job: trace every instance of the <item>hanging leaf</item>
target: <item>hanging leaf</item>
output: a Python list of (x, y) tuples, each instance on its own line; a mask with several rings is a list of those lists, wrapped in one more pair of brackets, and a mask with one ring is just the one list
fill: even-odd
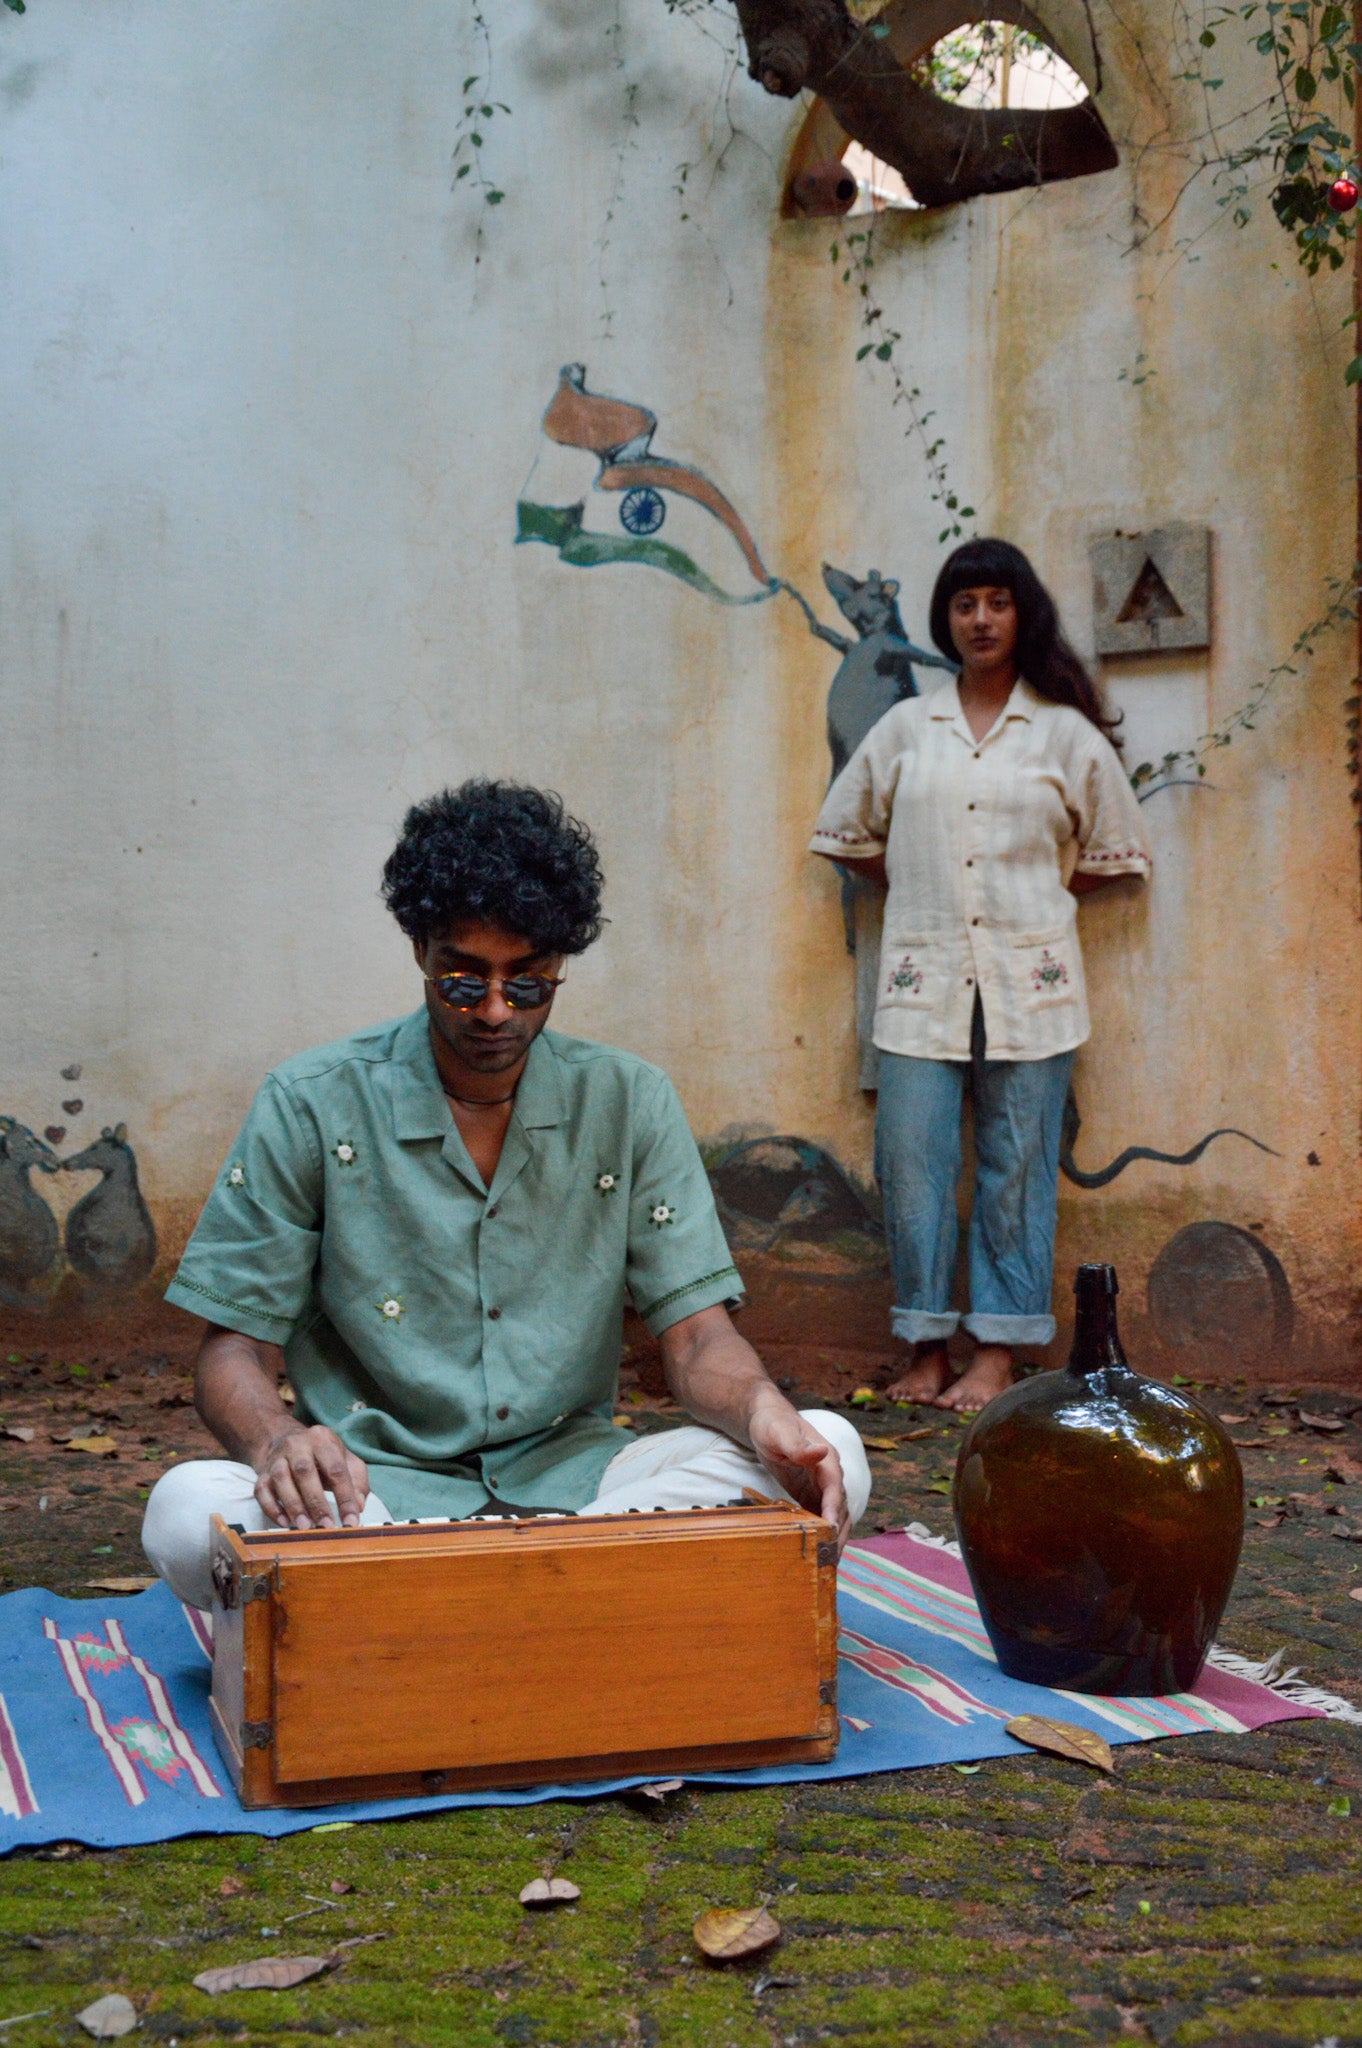
[(762, 1951), (776, 1942), (781, 1932), (779, 1924), (765, 1908), (754, 1907), (743, 1909), (712, 1909), (700, 1915), (694, 1924), (693, 1933), (697, 1945), (705, 1955), (716, 1961), (734, 1960)]
[(331, 1965), (330, 1957), (310, 1955), (287, 1958), (269, 1957), (203, 1971), (193, 1979), (194, 1986), (209, 1994), (238, 1990), (267, 1989), (280, 1990), (289, 1988), (326, 1971)]
[(519, 1894), (519, 1901), (525, 1908), (541, 1910), (576, 1901), (581, 1896), (580, 1889), (569, 1880), (557, 1877), (547, 1878), (542, 1877), (529, 1882)]
[(138, 2026), (138, 2015), (131, 2001), (123, 1994), (109, 1994), (96, 2001), (77, 2015), (77, 2022), (89, 2035), (98, 2040), (117, 2038), (132, 2032)]
[(1114, 1764), (1110, 1746), (1100, 1735), (1085, 1727), (1040, 1716), (1024, 1715), (1007, 1721), (1004, 1731), (1029, 1746), (1112, 1773)]

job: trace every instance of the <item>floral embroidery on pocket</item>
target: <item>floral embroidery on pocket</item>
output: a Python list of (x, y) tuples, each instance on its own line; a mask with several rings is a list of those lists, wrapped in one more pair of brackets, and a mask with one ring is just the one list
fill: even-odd
[(619, 1176), (616, 1172), (607, 1171), (599, 1174), (595, 1182), (596, 1190), (603, 1198), (618, 1190)]
[(899, 964), (890, 975), (887, 992), (891, 994), (902, 991), (915, 995), (922, 987), (924, 978), (922, 970), (915, 964), (911, 953), (906, 953)]
[(675, 1207), (663, 1201), (653, 1206), (650, 1212), (649, 1221), (653, 1227), (660, 1229), (674, 1222), (678, 1213)]
[(356, 1149), (353, 1143), (347, 1140), (340, 1140), (332, 1149), (333, 1155), (342, 1167), (348, 1167), (355, 1162), (357, 1155)]
[(1069, 983), (1068, 970), (1064, 963), (1053, 956), (1048, 948), (1043, 948), (1039, 963), (1031, 969), (1031, 978), (1034, 990), (1039, 994), (1052, 991)]

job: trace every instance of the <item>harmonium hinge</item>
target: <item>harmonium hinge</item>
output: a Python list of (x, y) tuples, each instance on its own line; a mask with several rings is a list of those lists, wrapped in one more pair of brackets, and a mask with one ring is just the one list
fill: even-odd
[(272, 1587), (271, 1575), (266, 1572), (238, 1572), (227, 1554), (220, 1552), (212, 1559), (211, 1574), (214, 1587), (223, 1608), (227, 1610), (259, 1600), (268, 1600)]

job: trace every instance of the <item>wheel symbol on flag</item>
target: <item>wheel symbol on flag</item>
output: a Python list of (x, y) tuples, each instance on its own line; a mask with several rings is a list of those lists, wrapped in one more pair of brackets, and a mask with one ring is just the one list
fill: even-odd
[(630, 534), (642, 536), (653, 534), (661, 528), (666, 516), (666, 504), (660, 493), (651, 487), (637, 487), (627, 492), (620, 505), (621, 523)]

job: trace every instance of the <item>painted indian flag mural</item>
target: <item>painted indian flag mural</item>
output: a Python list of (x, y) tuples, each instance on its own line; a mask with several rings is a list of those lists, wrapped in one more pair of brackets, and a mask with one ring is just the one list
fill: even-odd
[(658, 417), (641, 404), (587, 391), (585, 365), (569, 364), (561, 370), (557, 389), (543, 417), (543, 444), (517, 506), (518, 542), (546, 542), (571, 567), (626, 563), (653, 568), (680, 579), (701, 594), (726, 604), (759, 604), (786, 586), (768, 573), (749, 526), (722, 490), (695, 468), (652, 451)]

